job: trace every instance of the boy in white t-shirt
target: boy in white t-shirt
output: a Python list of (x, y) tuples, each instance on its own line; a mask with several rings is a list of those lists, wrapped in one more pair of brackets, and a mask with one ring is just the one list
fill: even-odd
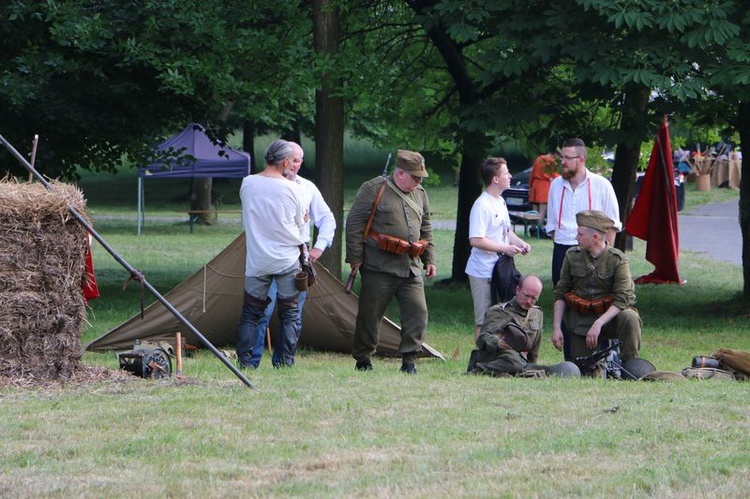
[(513, 232), (507, 208), (501, 193), (510, 186), (511, 177), (505, 159), (492, 157), (484, 161), (481, 167), (481, 173), (485, 189), (475, 202), (470, 212), (469, 233), (469, 243), (472, 248), (465, 271), (469, 278), (473, 302), (475, 326), (475, 340), (480, 331), (486, 310), (491, 306), (491, 279), (494, 266), (500, 256), (511, 257), (529, 252), (532, 247)]

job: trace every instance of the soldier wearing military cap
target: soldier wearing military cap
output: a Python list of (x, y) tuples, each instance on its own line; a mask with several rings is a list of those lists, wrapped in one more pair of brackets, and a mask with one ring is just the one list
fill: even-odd
[(555, 288), (555, 295), (552, 343), (560, 351), (563, 346), (562, 321), (567, 327), (571, 342), (571, 354), (573, 358), (586, 356), (597, 350), (601, 338), (619, 339), (623, 342), (620, 355), (623, 362), (637, 357), (640, 346), (642, 322), (638, 313), (634, 308), (635, 302), (634, 284), (627, 257), (619, 250), (610, 246), (606, 239), (606, 232), (616, 223), (600, 210), (587, 210), (577, 213), (577, 245), (566, 252), (559, 280)]
[(551, 366), (537, 365), (543, 326), (543, 311), (536, 303), (542, 291), (542, 283), (539, 278), (533, 275), (526, 275), (518, 283), (514, 297), (508, 302), (494, 305), (488, 309), (477, 340), (477, 355), (476, 364), (469, 367), (469, 371), (478, 374), (489, 374), (494, 376), (517, 375), (533, 370), (561, 376), (578, 376), (580, 372), (576, 365), (570, 362), (565, 362)]
[[(576, 236), (576, 213), (583, 210), (598, 210), (604, 213), (614, 221), (613, 229), (608, 232), (607, 239), (610, 245), (614, 244), (616, 233), (621, 227), (618, 201), (611, 183), (608, 179), (588, 169), (586, 165), (588, 153), (584, 141), (578, 138), (571, 138), (563, 142), (561, 150), (561, 176), (551, 181), (548, 197), (548, 215), (545, 231), (554, 241), (551, 266), (552, 284), (556, 285), (559, 279), (563, 261), (567, 250), (577, 245)], [(563, 324), (563, 332), (565, 339), (564, 351), (566, 360), (571, 360), (568, 335)]]
[(428, 196), (422, 185), (422, 180), (428, 176), (423, 155), (412, 151), (398, 150), (394, 172), (388, 177), (377, 177), (364, 183), (358, 191), (346, 221), (346, 262), (350, 264), (353, 273), (358, 271), (361, 275), (360, 302), (355, 329), (353, 352), (357, 370), (372, 370), (371, 356), (375, 353), (379, 339), (379, 325), (391, 300), (395, 295), (401, 310), (401, 341), (398, 349), (402, 357), (402, 371), (411, 374), (416, 373), (415, 360), (420, 352), (427, 325), (428, 313), (424, 291), (423, 270), (428, 279), (436, 276), (435, 257)]

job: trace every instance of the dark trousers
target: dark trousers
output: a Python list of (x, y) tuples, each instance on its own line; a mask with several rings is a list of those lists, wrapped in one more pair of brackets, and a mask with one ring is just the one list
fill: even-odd
[[(552, 279), (553, 285), (555, 287), (560, 278), (561, 270), (566, 252), (575, 245), (566, 245), (555, 243), (553, 248), (552, 265)], [(564, 341), (563, 352), (565, 361), (572, 361), (569, 334), (563, 320), (561, 325)]]
[(361, 282), (358, 311), (352, 353), (357, 362), (367, 360), (375, 353), (379, 340), (380, 323), (392, 298), (396, 298), (400, 309), (401, 321), (401, 337), (398, 349), (404, 363), (414, 363), (417, 355), (422, 349), (422, 343), (428, 320), (428, 311), (424, 291), (424, 283), (421, 275), (406, 277), (399, 277), (362, 268), (360, 272)]

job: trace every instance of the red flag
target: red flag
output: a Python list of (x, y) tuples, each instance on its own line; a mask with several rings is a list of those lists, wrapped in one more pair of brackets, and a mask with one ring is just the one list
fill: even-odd
[(674, 170), (668, 126), (666, 116), (658, 131), (646, 172), (635, 204), (626, 224), (626, 232), (647, 242), (646, 259), (656, 267), (652, 273), (636, 278), (635, 283), (685, 283), (680, 278), (678, 270), (679, 244), (676, 192), (674, 184)]
[(83, 286), (83, 295), (85, 300), (88, 301), (96, 298), (100, 296), (100, 293), (95, 279), (92, 254), (91, 249), (91, 237), (89, 234), (86, 252), (85, 265), (85, 272)]

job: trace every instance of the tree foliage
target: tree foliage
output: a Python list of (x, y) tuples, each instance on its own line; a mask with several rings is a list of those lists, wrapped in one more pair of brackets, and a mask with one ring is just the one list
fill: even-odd
[[(124, 153), (135, 157), (144, 151), (144, 146), (194, 120), (210, 126), (235, 100), (256, 98), (265, 102), (270, 88), (277, 96), (292, 95), (291, 65), (275, 65), (300, 48), (296, 37), (280, 26), (297, 13), (297, 3), (255, 2), (254, 8), (241, 1), (204, 2), (197, 0), (162, 1), (84, 0), (37, 2), (11, 0), (0, 6), (0, 47), (4, 54), (0, 64), (0, 126), (12, 143), (29, 143), (34, 134), (40, 134), (39, 158), (43, 172), (51, 176), (71, 174), (77, 165), (96, 170), (115, 170)], [(256, 72), (258, 62), (276, 69), (265, 76)], [(278, 47), (284, 47), (283, 57), (279, 57)], [(257, 49), (264, 57), (252, 57)]]
[[(340, 35), (336, 51), (313, 51), (313, 3), (296, 1), (82, 0), (35, 2), (9, 0), (0, 7), (0, 129), (13, 143), (26, 144), (36, 132), (42, 137), (39, 159), (48, 174), (70, 173), (76, 165), (113, 171), (122, 155), (135, 155), (146, 144), (191, 120), (214, 126), (220, 135), (230, 129), (303, 133), (316, 137), (316, 92), (324, 86), (328, 100), (318, 101), (318, 113), (327, 101), (342, 105), (348, 129), (383, 146), (413, 148), (460, 166), (458, 220), (451, 277), (462, 280), (467, 251), (468, 210), (481, 189), (477, 169), (482, 159), (512, 140), (530, 156), (556, 148), (566, 138), (579, 136), (592, 146), (617, 145), (613, 182), (626, 218), (641, 145), (652, 136), (661, 117), (668, 113), (679, 123), (717, 119), (716, 102), (725, 105), (726, 133), (747, 137), (742, 112), (750, 99), (750, 16), (741, 0), (413, 0), (333, 0), (318, 4), (337, 11)], [(750, 228), (750, 203), (744, 182), (741, 196)]]

